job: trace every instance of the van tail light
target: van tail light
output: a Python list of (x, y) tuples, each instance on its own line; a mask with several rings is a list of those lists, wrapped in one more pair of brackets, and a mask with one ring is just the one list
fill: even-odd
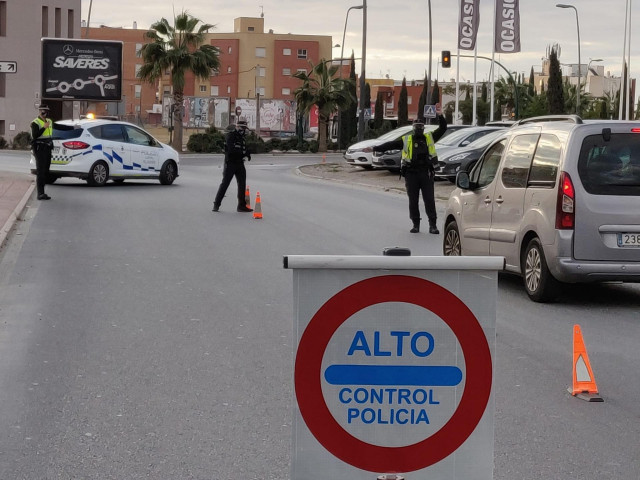
[(556, 229), (562, 229), (566, 230), (575, 228), (575, 190), (571, 179), (568, 173), (562, 171), (560, 178), (560, 187), (558, 191), (558, 195), (556, 211)]
[(86, 149), (90, 147), (90, 145), (84, 142), (80, 141), (66, 141), (68, 142), (63, 142), (62, 145), (66, 148), (72, 150), (79, 150)]

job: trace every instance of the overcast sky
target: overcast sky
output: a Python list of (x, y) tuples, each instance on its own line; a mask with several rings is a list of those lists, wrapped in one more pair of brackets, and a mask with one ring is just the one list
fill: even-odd
[[(134, 2), (130, 0), (92, 0), (90, 26), (132, 27), (134, 20), (139, 28), (147, 28), (155, 21), (163, 17), (170, 19), (184, 9), (202, 21), (216, 25), (215, 33), (233, 32), (233, 18), (242, 17), (259, 17), (264, 11), (265, 31), (272, 29), (276, 33), (332, 35), (334, 45), (342, 42), (348, 6), (360, 5), (362, 0), (237, 0), (233, 1), (203, 0), (190, 0), (181, 4), (179, 0), (161, 0)], [(428, 0), (398, 2), (391, 0), (367, 0), (366, 77), (371, 78), (422, 79), (429, 64)], [(557, 0), (520, 0), (521, 32), (521, 53), (495, 56), (508, 70), (529, 75), (532, 65), (536, 72), (541, 70), (541, 60), (546, 54), (547, 46), (557, 43), (561, 46), (560, 63), (578, 63), (578, 55), (576, 15), (574, 10), (557, 8)], [(575, 0), (566, 4), (574, 4), (578, 10), (582, 64), (587, 64), (590, 59), (604, 59), (591, 65), (603, 65), (613, 75), (620, 75), (624, 48), (625, 0)], [(443, 49), (456, 55), (458, 15), (458, 0), (431, 0), (432, 30), (432, 79), (447, 80), (456, 77), (456, 58), (452, 58), (452, 69), (444, 69), (437, 64)], [(493, 0), (480, 0), (481, 4), (478, 40), (478, 55), (491, 57), (493, 36)], [(346, 58), (354, 51), (356, 58), (362, 56), (362, 10), (350, 10), (344, 48)], [(637, 78), (640, 74), (640, 55), (636, 55), (640, 34), (631, 35), (631, 76)], [(474, 81), (473, 59), (461, 58), (460, 63), (460, 79), (466, 81)], [(476, 76), (478, 83), (489, 78), (490, 61), (478, 59)], [(635, 1), (631, 15), (632, 27), (640, 18), (640, 2)], [(86, 21), (91, 0), (82, 0), (82, 19)], [(333, 58), (339, 58), (341, 48), (333, 48)], [(461, 49), (460, 54), (474, 54)]]

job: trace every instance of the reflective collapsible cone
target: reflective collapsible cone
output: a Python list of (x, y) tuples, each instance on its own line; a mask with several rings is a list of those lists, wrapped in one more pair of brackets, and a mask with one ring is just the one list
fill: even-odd
[(259, 192), (257, 192), (256, 196), (256, 200), (255, 207), (253, 213), (253, 218), (256, 219), (261, 219), (263, 218), (261, 208), (261, 201)]
[(246, 186), (245, 195), (245, 200), (246, 206), (247, 208), (251, 208), (250, 201), (250, 193), (249, 188), (250, 187)]

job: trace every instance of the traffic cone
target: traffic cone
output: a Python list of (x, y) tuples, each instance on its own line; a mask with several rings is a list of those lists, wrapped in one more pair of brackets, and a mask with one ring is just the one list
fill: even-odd
[(326, 154), (323, 153), (322, 158), (322, 163), (324, 164), (326, 161)]
[(246, 206), (247, 208), (251, 208), (250, 203), (250, 194), (249, 187), (247, 184), (245, 192), (245, 200)]
[(590, 402), (603, 402), (603, 400), (598, 394), (598, 390), (589, 360), (579, 324), (574, 326), (573, 331), (573, 370), (572, 374), (573, 380), (573, 386), (567, 390), (574, 396)]
[(255, 207), (253, 213), (253, 218), (256, 219), (262, 219), (263, 217), (261, 209), (261, 203), (260, 194), (258, 191), (256, 195)]

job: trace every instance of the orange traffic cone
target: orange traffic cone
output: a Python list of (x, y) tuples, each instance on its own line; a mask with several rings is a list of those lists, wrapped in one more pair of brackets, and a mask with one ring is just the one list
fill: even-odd
[(249, 187), (247, 184), (245, 192), (245, 200), (246, 206), (247, 208), (251, 208), (250, 203), (250, 194)]
[(324, 164), (326, 161), (326, 154), (323, 153), (322, 158), (322, 163)]
[(261, 203), (260, 194), (258, 191), (256, 195), (255, 207), (253, 213), (253, 218), (256, 219), (262, 219), (263, 217), (261, 209)]
[(603, 400), (598, 394), (598, 390), (582, 336), (580, 325), (574, 325), (573, 334), (573, 386), (567, 390), (574, 396), (590, 402), (602, 402)]

